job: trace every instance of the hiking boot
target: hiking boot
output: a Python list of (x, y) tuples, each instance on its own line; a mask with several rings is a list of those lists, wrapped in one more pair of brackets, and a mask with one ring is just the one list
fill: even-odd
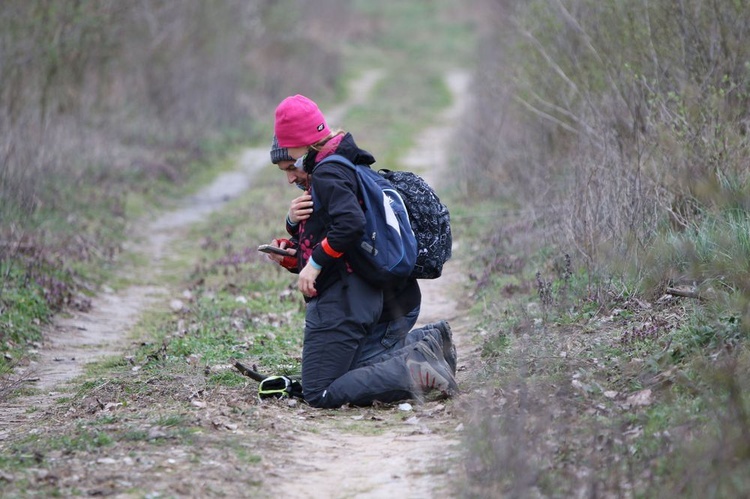
[(443, 396), (449, 397), (458, 393), (458, 386), (445, 360), (439, 354), (441, 348), (436, 339), (428, 334), (424, 339), (417, 342), (407, 357), (406, 364), (412, 379), (413, 391), (417, 398), (433, 389), (439, 390)]
[(433, 327), (439, 331), (441, 336), (443, 351), (443, 356), (450, 367), (453, 374), (455, 375), (457, 367), (457, 352), (452, 339), (452, 330), (449, 324), (446, 320), (442, 320), (433, 324)]
[(434, 325), (425, 326), (425, 337), (427, 336), (431, 337), (435, 342), (431, 345), (437, 347), (432, 349), (438, 356), (442, 356), (450, 368), (455, 377), (456, 353), (451, 341), (446, 345), (443, 340), (444, 334)]

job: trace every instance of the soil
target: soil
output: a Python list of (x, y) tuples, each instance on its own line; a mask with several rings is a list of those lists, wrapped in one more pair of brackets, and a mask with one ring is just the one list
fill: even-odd
[[(336, 411), (321, 411), (285, 402), (262, 403), (260, 408), (268, 433), (262, 453), (263, 475), (255, 480), (260, 483), (261, 496), (293, 498), (298, 497), (366, 498), (387, 497), (450, 497), (449, 481), (461, 470), (457, 467), (462, 426), (454, 408), (456, 398), (448, 401), (432, 400), (420, 405), (402, 404), (393, 408), (343, 408)], [(0, 449), (18, 431), (51, 431), (48, 411), (65, 393), (62, 388), (82, 373), (89, 362), (123, 353), (132, 341), (129, 331), (142, 313), (154, 306), (167, 306), (172, 293), (166, 285), (159, 284), (167, 249), (185, 236), (185, 229), (251, 187), (254, 174), (269, 163), (266, 148), (248, 149), (239, 160), (237, 170), (219, 176), (214, 183), (185, 201), (183, 206), (135, 229), (129, 249), (148, 257), (148, 276), (129, 276), (131, 282), (140, 282), (119, 291), (108, 289), (91, 299), (91, 310), (58, 317), (47, 331), (36, 362), (23, 374), (37, 393), (15, 399), (0, 408)], [(131, 496), (117, 492), (132, 486), (164, 491), (181, 496), (223, 495), (232, 496), (244, 494), (242, 484), (236, 477), (239, 467), (227, 450), (193, 449), (176, 447), (156, 449), (134, 462), (129, 454), (92, 458), (92, 463), (70, 463), (67, 477), (53, 477), (61, 484), (78, 481), (87, 494)], [(454, 256), (439, 279), (421, 282), (423, 297), (420, 325), (444, 318), (451, 323), (459, 358), (459, 386), (477, 354), (471, 344), (468, 322), (463, 318), (461, 298), (465, 284), (458, 257), (460, 241), (454, 240)], [(446, 82), (455, 96), (454, 103), (433, 126), (419, 136), (414, 152), (405, 156), (404, 166), (421, 173), (440, 193), (442, 177), (435, 166), (447, 164), (445, 146), (466, 105), (468, 76), (460, 72), (446, 74)], [(338, 122), (348, 106), (362, 101), (381, 75), (370, 71), (354, 84), (349, 101), (329, 113), (329, 120)], [(209, 418), (214, 427), (230, 431), (232, 440), (241, 439), (244, 430), (209, 406), (199, 418)], [(159, 467), (160, 473), (145, 472), (151, 465)], [(52, 480), (43, 469), (38, 480)], [(0, 476), (0, 482), (14, 479)]]

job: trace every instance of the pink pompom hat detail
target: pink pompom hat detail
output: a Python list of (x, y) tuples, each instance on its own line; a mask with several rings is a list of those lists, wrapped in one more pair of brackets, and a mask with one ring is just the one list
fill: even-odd
[(322, 113), (315, 102), (302, 95), (299, 94), (285, 98), (277, 107), (275, 113), (274, 131), (277, 138), (279, 146), (286, 148), (306, 147), (316, 143), (331, 134), (330, 130)]

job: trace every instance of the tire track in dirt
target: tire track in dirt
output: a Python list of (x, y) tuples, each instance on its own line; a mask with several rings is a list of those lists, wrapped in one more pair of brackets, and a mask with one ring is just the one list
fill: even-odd
[[(268, 478), (264, 482), (264, 490), (271, 496), (293, 499), (315, 497), (340, 498), (391, 498), (395, 497), (426, 498), (451, 497), (446, 478), (461, 472), (452, 463), (459, 458), (460, 422), (444, 403), (433, 401), (396, 415), (354, 410), (348, 413), (342, 410), (331, 419), (308, 418), (285, 437), (283, 452), (269, 456)], [(420, 173), (440, 194), (440, 187), (451, 180), (441, 174), (447, 173), (449, 153), (446, 149), (460, 117), (467, 107), (469, 75), (458, 71), (446, 74), (446, 82), (454, 96), (453, 105), (440, 115), (438, 125), (430, 127), (418, 136), (415, 147), (403, 160), (404, 168)], [(446, 318), (451, 323), (461, 366), (478, 353), (469, 349), (468, 322), (460, 316), (462, 307), (459, 301), (465, 283), (457, 253), (460, 242), (454, 240), (454, 258), (445, 265), (443, 274), (439, 279), (420, 281), (423, 297), (419, 325)], [(360, 424), (355, 431), (345, 429), (352, 420), (360, 421), (372, 418), (372, 434), (363, 434), (367, 429)], [(461, 383), (462, 371), (457, 379)]]

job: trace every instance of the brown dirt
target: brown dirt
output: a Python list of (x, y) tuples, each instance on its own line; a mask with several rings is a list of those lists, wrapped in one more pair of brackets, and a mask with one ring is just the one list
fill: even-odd
[[(152, 490), (180, 496), (235, 496), (247, 494), (246, 481), (260, 487), (260, 497), (378, 498), (383, 497), (452, 497), (448, 483), (462, 471), (457, 465), (462, 426), (454, 408), (461, 398), (388, 408), (345, 408), (335, 411), (322, 411), (283, 402), (249, 403), (244, 395), (223, 387), (210, 394), (201, 381), (187, 377), (183, 383), (187, 394), (169, 394), (170, 399), (190, 398), (197, 410), (190, 416), (215, 431), (203, 436), (202, 449), (180, 444), (142, 448), (116, 448), (107, 454), (67, 459), (64, 453), (46, 458), (66, 463), (54, 473), (38, 469), (37, 481), (53, 481), (65, 491), (77, 487), (89, 494), (135, 497), (122, 490)], [(26, 373), (40, 393), (16, 399), (0, 409), (0, 451), (17, 431), (57, 432), (53, 425), (85, 415), (83, 409), (63, 414), (46, 411), (63, 395), (62, 387), (81, 373), (87, 363), (109, 356), (121, 355), (131, 341), (128, 332), (141, 314), (153, 306), (168, 306), (171, 291), (158, 282), (168, 247), (179, 242), (185, 229), (248, 188), (256, 171), (267, 164), (267, 149), (250, 149), (239, 159), (239, 170), (222, 175), (210, 186), (186, 201), (183, 207), (143, 225), (133, 239), (133, 250), (149, 257), (149, 276), (129, 276), (137, 284), (118, 291), (109, 290), (92, 299), (91, 311), (58, 318), (46, 333), (39, 359)], [(459, 267), (460, 241), (454, 241), (454, 259), (446, 265), (441, 279), (421, 282), (423, 302), (419, 324), (445, 318), (452, 324), (459, 357), (459, 385), (478, 354), (470, 342), (468, 322), (461, 315), (465, 281)], [(467, 79), (464, 73), (451, 73), (446, 80), (456, 97), (455, 103), (438, 122), (444, 125), (430, 128), (419, 136), (415, 153), (406, 156), (405, 166), (422, 174), (440, 193), (441, 177), (435, 166), (447, 164), (445, 146), (459, 114), (464, 111)], [(249, 414), (259, 421), (264, 433), (253, 435), (253, 446), (261, 445), (262, 475), (248, 476), (234, 449), (249, 431), (237, 414)], [(90, 413), (102, 414), (119, 410), (115, 388), (104, 383), (92, 396)], [(380, 74), (368, 72), (353, 90), (350, 104), (365, 98)], [(156, 438), (170, 438), (168, 429), (152, 425), (145, 430)], [(154, 398), (152, 405), (167, 413), (171, 401)], [(332, 110), (333, 119), (337, 119), (343, 108)], [(43, 420), (56, 413), (57, 421)], [(0, 481), (15, 479), (1, 476)]]

